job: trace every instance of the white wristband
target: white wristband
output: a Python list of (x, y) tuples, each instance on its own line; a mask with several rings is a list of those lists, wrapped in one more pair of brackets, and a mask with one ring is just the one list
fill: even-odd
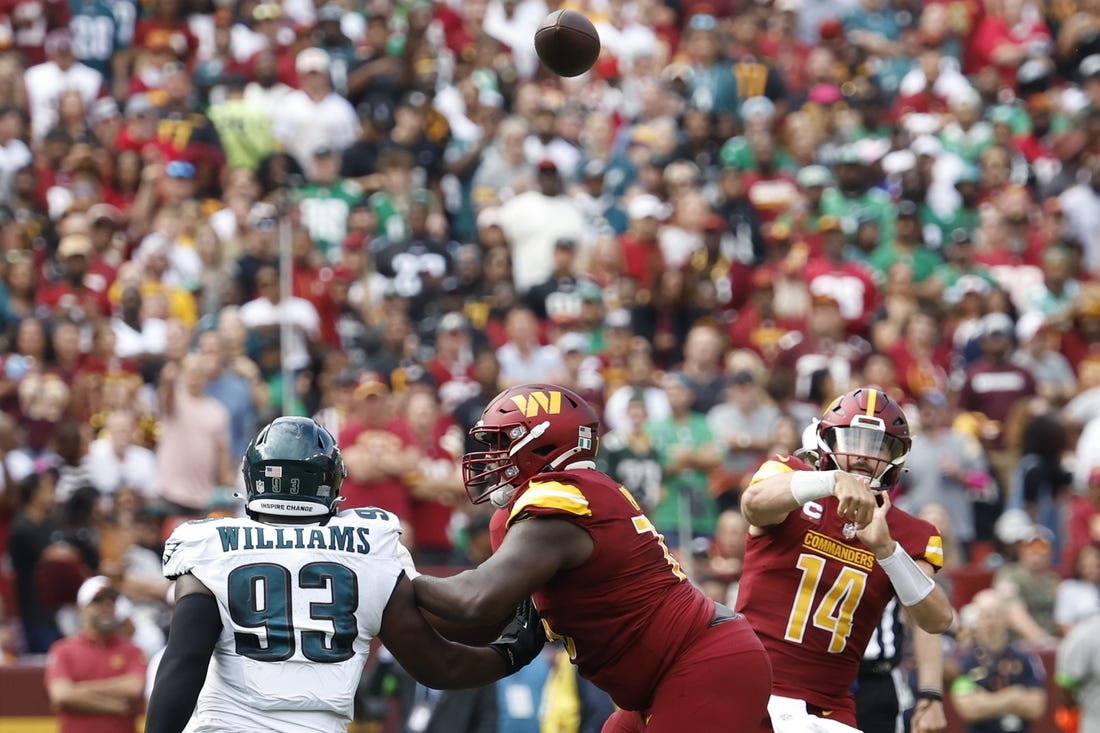
[(836, 479), (835, 471), (795, 471), (791, 477), (790, 484), (791, 493), (800, 506), (814, 500), (832, 496), (835, 487)]
[(935, 590), (935, 583), (932, 578), (926, 575), (916, 563), (905, 551), (900, 543), (895, 542), (895, 548), (891, 556), (877, 561), (887, 574), (894, 588), (899, 601), (905, 606), (915, 606)]

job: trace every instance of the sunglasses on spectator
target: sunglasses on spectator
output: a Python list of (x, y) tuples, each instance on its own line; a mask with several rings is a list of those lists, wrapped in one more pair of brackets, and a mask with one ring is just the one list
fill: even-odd
[(709, 14), (698, 14), (691, 17), (689, 24), (689, 29), (697, 31), (707, 31), (714, 30), (717, 26), (717, 21), (715, 17)]
[(196, 171), (195, 166), (191, 163), (183, 161), (172, 161), (167, 166), (165, 170), (167, 177), (175, 179), (190, 179), (194, 177)]
[(257, 221), (254, 226), (256, 231), (265, 232), (273, 231), (276, 227), (277, 221), (272, 218), (264, 218)]

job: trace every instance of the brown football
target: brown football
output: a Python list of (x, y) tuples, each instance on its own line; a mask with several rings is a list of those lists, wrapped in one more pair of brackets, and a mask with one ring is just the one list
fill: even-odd
[(581, 13), (571, 10), (558, 10), (548, 15), (539, 26), (534, 37), (534, 42), (537, 53), (544, 64), (557, 75), (565, 77), (574, 77), (584, 73), (594, 65), (600, 54), (601, 45), (598, 33), (592, 23)]

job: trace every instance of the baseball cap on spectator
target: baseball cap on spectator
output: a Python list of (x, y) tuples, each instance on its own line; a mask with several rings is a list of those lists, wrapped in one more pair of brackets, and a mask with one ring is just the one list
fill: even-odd
[(942, 408), (948, 406), (948, 399), (942, 392), (936, 389), (930, 389), (922, 391), (918, 396), (918, 404), (927, 404), (936, 408)]
[(546, 172), (558, 173), (558, 168), (556, 164), (552, 159), (547, 158), (540, 161), (537, 166), (537, 170), (541, 173)]
[(276, 2), (260, 2), (252, 9), (252, 18), (256, 21), (277, 20), (283, 18), (283, 11), (281, 5)]
[(770, 99), (764, 96), (753, 96), (743, 101), (740, 109), (742, 118), (746, 120), (757, 119), (757, 118), (767, 120), (774, 118), (776, 110), (775, 105)]
[(500, 227), (502, 223), (500, 211), (499, 207), (487, 207), (478, 213), (476, 220), (477, 227), (480, 229), (486, 229), (490, 227)]
[(329, 2), (321, 7), (317, 14), (317, 23), (332, 22), (340, 23), (344, 14), (343, 8), (337, 3)]
[(1034, 311), (1029, 311), (1020, 317), (1016, 325), (1016, 336), (1018, 341), (1022, 343), (1030, 341), (1044, 329), (1046, 325), (1046, 321), (1045, 317), (1042, 313)]
[(131, 96), (126, 104), (125, 111), (126, 118), (151, 115), (155, 107), (149, 95), (145, 93), (140, 93)]
[(987, 113), (991, 124), (996, 125), (1000, 124), (1011, 125), (1015, 116), (1015, 111), (1013, 107), (1005, 104), (997, 105), (990, 108)]
[(607, 167), (603, 161), (598, 159), (593, 159), (586, 162), (582, 169), (582, 177), (585, 179), (601, 178), (605, 175)]
[(504, 96), (496, 90), (487, 88), (479, 91), (478, 96), (478, 104), (483, 107), (498, 109), (503, 108), (505, 101)]
[(1033, 535), (1034, 522), (1023, 509), (1009, 509), (1004, 511), (996, 521), (994, 527), (994, 535), (1002, 544), (1009, 545), (1024, 541)]
[(632, 317), (630, 311), (624, 308), (617, 308), (608, 312), (604, 320), (604, 324), (607, 329), (616, 330), (630, 330), (632, 326)]
[(1001, 336), (1012, 337), (1016, 331), (1012, 320), (1007, 314), (1000, 312), (994, 312), (986, 315), (981, 319), (981, 332), (984, 337), (997, 336)]
[(120, 593), (113, 585), (108, 577), (102, 575), (98, 575), (89, 578), (82, 583), (77, 592), (76, 601), (77, 607), (82, 610), (97, 601), (109, 597), (118, 598)]
[(835, 40), (843, 36), (845, 31), (842, 21), (836, 18), (829, 18), (821, 22), (819, 29), (819, 37), (824, 41)]
[(326, 144), (322, 144), (314, 149), (312, 154), (314, 158), (328, 157), (334, 155), (335, 152), (333, 148)]
[(58, 28), (51, 31), (46, 34), (43, 46), (44, 50), (47, 55), (53, 55), (72, 52), (73, 34), (69, 28)]
[(315, 72), (320, 73), (327, 73), (330, 63), (329, 55), (323, 50), (315, 47), (310, 47), (299, 52), (296, 58), (295, 64), (295, 68), (298, 74), (306, 74)]
[(861, 165), (863, 162), (858, 149), (852, 144), (848, 144), (841, 147), (837, 153), (836, 163), (843, 165)]
[(881, 165), (884, 172), (888, 175), (897, 175), (912, 169), (916, 166), (916, 157), (912, 151), (905, 149), (888, 152), (882, 159)]
[(369, 397), (383, 397), (389, 394), (389, 387), (380, 375), (374, 372), (369, 372), (361, 376), (353, 393), (353, 399), (363, 399)]
[(839, 232), (843, 231), (842, 223), (837, 216), (827, 214), (822, 216), (818, 219), (817, 228), (820, 233), (833, 232)]
[(916, 203), (910, 200), (902, 200), (896, 205), (897, 217), (916, 218), (918, 214), (918, 207)]
[(636, 196), (629, 202), (627, 210), (628, 217), (633, 220), (649, 218), (660, 220), (666, 219), (671, 214), (669, 206), (663, 203), (655, 196), (651, 194), (641, 194)]
[(458, 312), (449, 312), (442, 317), (439, 322), (437, 328), (438, 332), (446, 333), (463, 332), (469, 330), (470, 324), (467, 318), (462, 314)]
[(165, 173), (168, 178), (189, 180), (194, 178), (196, 171), (195, 165), (187, 161), (175, 160), (171, 160), (165, 167)]
[(57, 251), (59, 257), (63, 259), (75, 256), (83, 256), (87, 257), (92, 251), (93, 246), (90, 238), (83, 234), (69, 234), (60, 240)]
[(797, 174), (796, 181), (802, 188), (823, 187), (833, 184), (833, 178), (831, 172), (824, 166), (815, 164), (803, 167)]
[(835, 104), (843, 100), (843, 94), (839, 86), (832, 84), (822, 83), (816, 85), (811, 88), (808, 94), (808, 101), (818, 104)]
[(973, 183), (980, 183), (981, 179), (981, 173), (977, 166), (966, 164), (959, 171), (956, 178), (955, 185)]
[(1048, 58), (1034, 57), (1023, 63), (1017, 71), (1017, 82), (1019, 91), (1024, 95), (1045, 90), (1054, 68)]
[(1054, 536), (1050, 529), (1037, 523), (1032, 525), (1030, 531), (1025, 535), (1021, 541), (1021, 548), (1040, 549), (1049, 551), (1053, 544)]
[(909, 132), (911, 136), (932, 135), (937, 134), (941, 126), (939, 118), (933, 114), (915, 113), (911, 113), (906, 115), (902, 124), (905, 129)]
[(89, 121), (94, 125), (109, 120), (114, 119), (120, 116), (120, 111), (117, 103), (114, 98), (108, 96), (95, 100), (89, 111)]
[(1100, 54), (1092, 54), (1085, 57), (1079, 64), (1078, 71), (1081, 80), (1085, 81), (1096, 77), (1100, 77)]
[(562, 354), (567, 354), (577, 352), (586, 352), (588, 347), (588, 339), (582, 334), (575, 332), (567, 332), (557, 339), (556, 345)]
[(596, 283), (589, 280), (580, 280), (576, 286), (576, 295), (580, 298), (582, 302), (588, 302), (590, 303), (603, 301), (603, 293), (601, 288)]
[(258, 228), (263, 224), (270, 222), (272, 225), (277, 219), (278, 212), (274, 205), (264, 202), (257, 202), (251, 208), (246, 221), (249, 227)]
[(575, 250), (577, 246), (577, 242), (575, 238), (571, 237), (561, 237), (555, 240), (554, 245), (554, 249), (562, 249)]
[(87, 215), (89, 220), (95, 225), (105, 221), (113, 225), (117, 225), (122, 220), (122, 215), (118, 208), (110, 204), (104, 203), (100, 203), (94, 205), (88, 209)]
[(931, 135), (921, 135), (913, 140), (909, 147), (912, 152), (918, 156), (936, 157), (943, 151), (943, 147), (939, 139)]

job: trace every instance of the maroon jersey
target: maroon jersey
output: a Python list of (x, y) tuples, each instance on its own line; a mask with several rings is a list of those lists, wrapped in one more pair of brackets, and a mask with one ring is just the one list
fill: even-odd
[(583, 676), (608, 693), (620, 708), (645, 711), (650, 705), (654, 689), (669, 668), (697, 636), (707, 629), (715, 611), (713, 603), (688, 581), (659, 534), (626, 489), (605, 474), (589, 469), (542, 473), (518, 492), (511, 508), (495, 515), (492, 535), (494, 550), (500, 545), (508, 528), (527, 517), (552, 517), (573, 522), (585, 530), (593, 540), (593, 553), (581, 567), (560, 572), (532, 596), (551, 638), (563, 640), (571, 658)]
[[(761, 536), (749, 536), (736, 609), (744, 614), (769, 652), (774, 672), (773, 694), (802, 700), (826, 710), (852, 709), (850, 690), (866, 647), (894, 591), (889, 578), (875, 560), (873, 553), (855, 537), (855, 527), (837, 513), (837, 499), (832, 497), (812, 502), (789, 514), (783, 522)], [(887, 516), (891, 535), (911, 557), (925, 560), (938, 569), (943, 565), (942, 540), (934, 526), (893, 507)], [(784, 472), (813, 469), (795, 457), (778, 455), (759, 468), (751, 483)]]

